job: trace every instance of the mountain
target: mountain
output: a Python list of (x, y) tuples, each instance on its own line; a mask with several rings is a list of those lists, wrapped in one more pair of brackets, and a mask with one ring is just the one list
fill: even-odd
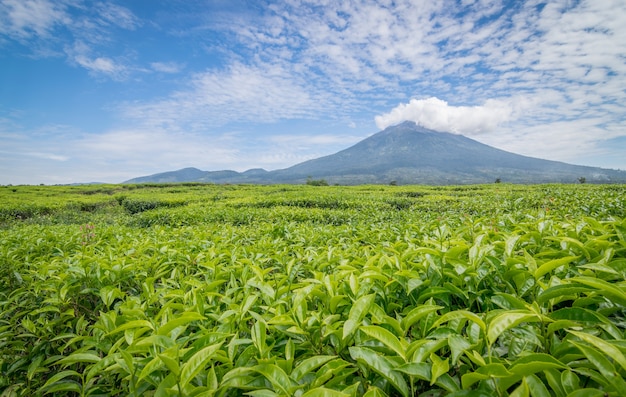
[(323, 179), (332, 184), (365, 184), (370, 183), (387, 184), (393, 181), (399, 184), (462, 184), (491, 183), (498, 179), (503, 182), (522, 183), (577, 182), (580, 177), (591, 183), (626, 183), (626, 172), (600, 168), (574, 165), (519, 155), (491, 147), (461, 135), (430, 130), (408, 121), (381, 131), (344, 150), (331, 155), (303, 162), (285, 169), (270, 171), (254, 169), (241, 173), (233, 171), (202, 171), (195, 168), (189, 168), (132, 179), (124, 183), (165, 182), (185, 182), (194, 181), (220, 183), (304, 183), (309, 179)]
[[(188, 182), (195, 181), (204, 176), (206, 172), (192, 167), (162, 173), (141, 177), (135, 178), (124, 183), (159, 183), (182, 182)], [(233, 173), (237, 174), (236, 172), (232, 171)]]

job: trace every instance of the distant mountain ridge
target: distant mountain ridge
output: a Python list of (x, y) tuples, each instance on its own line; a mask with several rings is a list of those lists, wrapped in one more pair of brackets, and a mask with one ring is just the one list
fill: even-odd
[(486, 145), (461, 135), (430, 130), (417, 125), (413, 122), (405, 122), (381, 131), (344, 150), (331, 155), (303, 162), (284, 169), (269, 171), (262, 169), (253, 169), (243, 172), (229, 171), (203, 171), (196, 168), (188, 168), (131, 179), (123, 183), (207, 182), (218, 183), (304, 183), (309, 179), (323, 179), (332, 184), (387, 184), (393, 181), (399, 184), (424, 184), (435, 185), (492, 183), (497, 179), (503, 182), (516, 183), (573, 183), (582, 178), (591, 183), (626, 183), (626, 171), (576, 165), (524, 156), (512, 153)]

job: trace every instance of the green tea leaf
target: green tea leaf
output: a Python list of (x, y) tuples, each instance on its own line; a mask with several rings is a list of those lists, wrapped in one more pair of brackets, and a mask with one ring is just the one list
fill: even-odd
[(530, 390), (525, 380), (522, 380), (521, 384), (509, 394), (509, 397), (530, 397)]
[(626, 371), (626, 357), (619, 348), (614, 345), (610, 342), (602, 339), (593, 335), (587, 333), (570, 330), (566, 330), (570, 333), (576, 336), (580, 339), (594, 346), (607, 356), (611, 358), (621, 366)]
[(491, 363), (479, 368), (473, 372), (469, 372), (461, 376), (462, 388), (467, 389), (476, 383), (482, 380), (486, 380), (494, 378), (505, 378), (510, 377), (515, 375), (508, 371), (505, 366), (499, 363)]
[(194, 353), (182, 366), (180, 372), (180, 379), (181, 387), (186, 387), (197, 374), (202, 371), (209, 361), (214, 357), (214, 353), (222, 347), (222, 343), (212, 345), (208, 346)]
[(565, 391), (568, 395), (580, 389), (580, 380), (574, 372), (570, 370), (566, 370), (561, 372), (561, 383)]
[(420, 305), (412, 310), (401, 320), (401, 324), (405, 334), (408, 332), (409, 328), (422, 318), (426, 316), (431, 313), (443, 308), (442, 306), (430, 305)]
[(44, 394), (54, 393), (55, 394), (61, 392), (66, 392), (81, 393), (81, 389), (80, 385), (74, 382), (58, 382), (48, 386), (44, 392)]
[(251, 330), (251, 336), (252, 340), (260, 355), (264, 356), (265, 352), (267, 349), (265, 341), (267, 336), (266, 331), (266, 323), (263, 321), (256, 321), (253, 326)]
[(44, 356), (43, 354), (38, 356), (32, 361), (28, 367), (27, 374), (27, 379), (32, 380), (35, 374), (39, 372), (45, 372), (48, 370), (40, 364), (43, 362)]
[(81, 378), (81, 374), (76, 371), (72, 370), (65, 370), (60, 372), (59, 372), (50, 377), (43, 386), (42, 389), (46, 389), (47, 387), (60, 381), (68, 377), (72, 376), (77, 378)]
[(579, 307), (568, 307), (561, 309), (557, 310), (549, 314), (549, 318), (556, 320), (569, 320), (579, 322), (584, 322), (597, 324), (601, 324), (603, 323), (608, 324), (611, 322), (601, 314), (591, 310), (585, 308)]
[(387, 396), (382, 390), (375, 386), (370, 386), (367, 391), (363, 396), (364, 397), (387, 397)]
[(355, 302), (351, 308), (349, 313), (348, 318), (344, 324), (343, 328), (342, 339), (345, 340), (353, 334), (359, 326), (361, 322), (369, 310), (375, 299), (375, 294), (370, 294), (361, 297)]
[(536, 322), (541, 321), (541, 318), (535, 313), (527, 311), (508, 311), (498, 315), (492, 319), (489, 323), (487, 331), (487, 339), (489, 344), (492, 345), (503, 332), (524, 322)]
[(351, 395), (336, 390), (320, 387), (308, 391), (301, 396), (304, 397), (348, 397)]
[(599, 294), (616, 303), (622, 306), (626, 306), (626, 292), (620, 288), (613, 284), (607, 282), (603, 280), (584, 276), (570, 278), (568, 282), (573, 282), (582, 284), (590, 286), (596, 289)]
[(484, 321), (480, 317), (474, 313), (466, 310), (455, 310), (447, 313), (440, 317), (431, 327), (431, 329), (438, 327), (442, 324), (446, 322), (458, 319), (466, 319), (475, 323), (484, 331), (486, 330), (486, 326)]
[(441, 376), (450, 370), (448, 359), (442, 360), (440, 357), (433, 353), (431, 353), (430, 358), (432, 362), (430, 385), (432, 386), (437, 380)]
[(403, 396), (408, 397), (409, 393), (408, 385), (404, 379), (399, 373), (395, 371), (391, 364), (381, 356), (375, 352), (367, 348), (361, 347), (353, 347), (355, 346), (349, 348), (350, 355), (354, 359), (370, 368), (383, 377)]
[(281, 395), (269, 389), (258, 389), (247, 392), (246, 395), (254, 397), (277, 397)]
[(168, 397), (172, 396), (173, 392), (172, 388), (176, 386), (177, 380), (177, 376), (173, 373), (171, 373), (164, 378), (164, 379), (160, 381), (154, 394), (154, 397)]
[(136, 329), (147, 328), (153, 330), (154, 330), (154, 326), (153, 325), (150, 321), (144, 320), (135, 320), (128, 322), (116, 328), (112, 331), (107, 334), (110, 335), (123, 331), (125, 331), (131, 329)]
[(552, 356), (544, 353), (530, 353), (514, 361), (509, 368), (509, 372), (522, 376), (530, 376), (549, 369), (565, 369), (567, 366)]
[(365, 333), (369, 336), (379, 341), (392, 350), (399, 356), (404, 360), (406, 360), (406, 351), (409, 345), (404, 341), (399, 339), (389, 331), (383, 328), (378, 326), (373, 325), (371, 326), (363, 326), (358, 329)]
[(591, 290), (590, 287), (585, 285), (568, 283), (569, 284), (562, 284), (553, 286), (542, 292), (537, 298), (537, 303), (541, 305), (547, 302), (551, 299), (559, 298), (570, 295), (575, 296), (582, 292), (587, 292)]
[(137, 381), (140, 382), (149, 375), (163, 367), (164, 367), (164, 363), (162, 359), (158, 356), (155, 356), (144, 366), (138, 376)]
[(470, 349), (472, 345), (464, 338), (461, 336), (452, 334), (448, 338), (448, 346), (450, 347), (452, 364), (456, 365), (462, 353)]
[(614, 387), (615, 391), (620, 392), (626, 389), (626, 382), (618, 373), (613, 365), (605, 355), (600, 351), (591, 346), (587, 346), (581, 343), (570, 341), (570, 343), (577, 347), (598, 370), (603, 377)]
[(271, 364), (260, 364), (252, 368), (252, 370), (257, 372), (265, 377), (272, 385), (275, 391), (277, 391), (285, 395), (292, 395), (291, 389), (297, 385), (281, 368), (275, 365)]
[(573, 261), (579, 258), (579, 256), (569, 256), (561, 258), (555, 259), (546, 262), (542, 264), (535, 270), (534, 275), (535, 279), (538, 279), (544, 275), (559, 267), (567, 265)]
[(337, 358), (337, 356), (321, 355), (308, 358), (299, 363), (294, 369), (291, 374), (292, 378), (297, 381), (301, 380), (303, 376), (328, 362), (333, 359)]
[(540, 378), (535, 375), (524, 376), (524, 380), (528, 386), (530, 393), (531, 397), (551, 397), (550, 393), (546, 387), (540, 379)]
[(108, 285), (101, 288), (99, 292), (102, 300), (106, 307), (110, 307), (115, 300), (116, 299), (122, 299), (125, 295), (119, 288)]
[(178, 327), (191, 322), (205, 319), (205, 317), (195, 312), (184, 312), (179, 316), (169, 321), (163, 325), (158, 328), (157, 334), (166, 336), (170, 334), (171, 331)]
[(423, 362), (424, 363), (408, 363), (396, 368), (396, 371), (401, 372), (413, 377), (416, 377), (421, 380), (430, 381), (432, 377), (431, 374), (431, 370), (432, 364)]
[(604, 397), (608, 394), (605, 391), (593, 388), (583, 388), (572, 392), (567, 395), (567, 397)]
[(514, 234), (510, 236), (505, 240), (505, 249), (504, 251), (507, 256), (512, 256), (514, 250), (517, 243), (520, 238), (520, 235), (516, 234)]
[(170, 349), (170, 350), (157, 355), (163, 362), (170, 371), (178, 378), (180, 374), (180, 366), (178, 358), (176, 351)]
[(77, 363), (96, 363), (102, 359), (98, 354), (91, 352), (80, 352), (78, 353), (73, 353), (66, 357), (56, 362), (56, 364), (70, 365)]

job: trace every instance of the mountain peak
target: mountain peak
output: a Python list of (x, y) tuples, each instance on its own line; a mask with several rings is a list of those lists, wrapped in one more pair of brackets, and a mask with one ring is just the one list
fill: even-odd
[(385, 130), (392, 129), (409, 129), (422, 132), (438, 132), (440, 131), (433, 130), (425, 127), (418, 123), (414, 121), (407, 120), (398, 124), (387, 127)]

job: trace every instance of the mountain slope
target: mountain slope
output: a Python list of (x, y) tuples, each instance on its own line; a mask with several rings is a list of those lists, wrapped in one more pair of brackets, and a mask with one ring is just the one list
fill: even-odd
[[(274, 171), (252, 170), (241, 173), (230, 171), (206, 172), (195, 169), (184, 169), (173, 173), (180, 173), (181, 181), (189, 181), (192, 176), (198, 181), (222, 183), (303, 183), (309, 178), (324, 179), (331, 183), (349, 184), (397, 182), (403, 184), (451, 184), (490, 183), (498, 179), (504, 182), (521, 183), (576, 182), (581, 176), (590, 182), (626, 182), (626, 172), (574, 165), (519, 155), (497, 149), (460, 135), (429, 130), (409, 121), (381, 131), (346, 149), (334, 154), (300, 163), (288, 168)], [(174, 176), (169, 172), (127, 181), (127, 183), (169, 181)]]
[(206, 172), (192, 167), (162, 173), (141, 177), (135, 178), (124, 183), (159, 183), (182, 182), (191, 182), (203, 177)]

